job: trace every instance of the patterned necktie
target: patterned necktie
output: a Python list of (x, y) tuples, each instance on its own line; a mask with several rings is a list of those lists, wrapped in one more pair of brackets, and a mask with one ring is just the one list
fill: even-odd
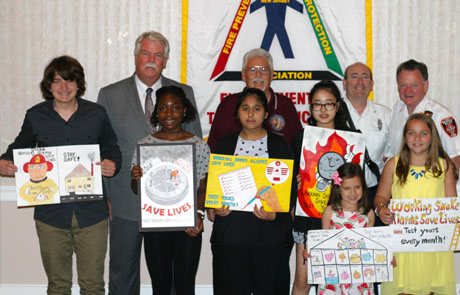
[(150, 127), (151, 132), (153, 132), (155, 129), (151, 123), (151, 118), (153, 111), (154, 107), (152, 99), (152, 95), (153, 89), (149, 87), (146, 91), (147, 93), (145, 100), (145, 116)]

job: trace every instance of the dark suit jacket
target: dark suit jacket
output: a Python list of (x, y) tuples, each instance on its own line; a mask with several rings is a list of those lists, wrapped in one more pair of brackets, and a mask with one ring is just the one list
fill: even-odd
[[(122, 153), (122, 166), (120, 172), (116, 176), (106, 180), (107, 194), (112, 203), (112, 214), (114, 216), (134, 221), (139, 221), (140, 211), (140, 201), (138, 196), (131, 191), (131, 163), (136, 144), (140, 139), (150, 134), (150, 130), (143, 111), (136, 85), (134, 75), (128, 78), (107, 86), (101, 89), (98, 96), (98, 103), (105, 107), (111, 122), (113, 128), (118, 138), (118, 144)], [(162, 86), (168, 86), (172, 85), (181, 87), (185, 92), (192, 104), (196, 109), (196, 103), (192, 88), (188, 86), (162, 76), (161, 79)], [(198, 115), (195, 120), (187, 124), (184, 124), (184, 129), (193, 134), (202, 137), (201, 127)]]

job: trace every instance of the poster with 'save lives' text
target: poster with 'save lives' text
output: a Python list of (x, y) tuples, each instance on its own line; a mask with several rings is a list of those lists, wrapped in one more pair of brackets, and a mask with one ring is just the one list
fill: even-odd
[(141, 212), (140, 231), (181, 231), (196, 226), (196, 209), (197, 190), (195, 182), (195, 143), (154, 143), (150, 144), (137, 144), (137, 163), (143, 170), (143, 175), (138, 182), (138, 191), (140, 195)]

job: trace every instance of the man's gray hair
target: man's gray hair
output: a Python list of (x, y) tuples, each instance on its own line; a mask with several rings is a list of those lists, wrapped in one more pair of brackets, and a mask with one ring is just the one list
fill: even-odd
[(269, 66), (271, 71), (273, 71), (273, 59), (270, 53), (267, 51), (263, 49), (259, 48), (256, 48), (249, 51), (244, 55), (243, 59), (243, 63), (242, 70), (244, 71), (248, 62), (249, 58), (257, 57), (261, 57), (267, 59)]
[(170, 49), (168, 40), (160, 33), (155, 31), (148, 31), (150, 32), (145, 32), (140, 35), (136, 40), (135, 42), (135, 46), (134, 55), (138, 55), (138, 54), (140, 50), (142, 41), (146, 39), (153, 41), (159, 41), (163, 43), (164, 45), (164, 58), (168, 60), (169, 56)]

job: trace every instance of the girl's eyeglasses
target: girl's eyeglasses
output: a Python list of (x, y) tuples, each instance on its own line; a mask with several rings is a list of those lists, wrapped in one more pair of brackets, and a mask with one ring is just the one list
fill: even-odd
[(312, 103), (311, 106), (312, 110), (315, 111), (320, 111), (323, 107), (327, 110), (325, 111), (330, 111), (334, 110), (337, 104), (338, 103), (328, 103), (322, 104), (316, 103)]

